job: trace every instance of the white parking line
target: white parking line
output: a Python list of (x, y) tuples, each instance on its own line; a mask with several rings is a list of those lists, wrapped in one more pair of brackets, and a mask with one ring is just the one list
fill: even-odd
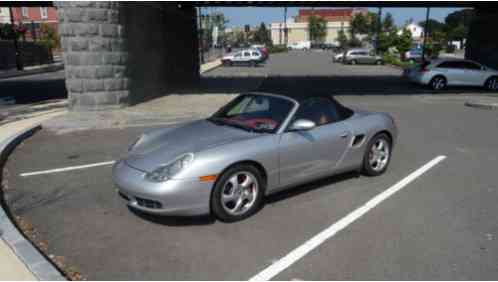
[(327, 240), (365, 214), (379, 204), (400, 190), (427, 171), (446, 158), (446, 156), (438, 156), (389, 188), (368, 201), (362, 206), (356, 209), (349, 214), (330, 226), (301, 245), (253, 277), (248, 281), (268, 281), (300, 259)]
[(38, 175), (55, 173), (69, 171), (82, 169), (101, 166), (111, 165), (115, 163), (115, 161), (109, 161), (107, 162), (103, 162), (78, 166), (76, 166), (61, 168), (54, 169), (42, 171), (23, 173), (21, 173), (20, 176), (23, 177)]

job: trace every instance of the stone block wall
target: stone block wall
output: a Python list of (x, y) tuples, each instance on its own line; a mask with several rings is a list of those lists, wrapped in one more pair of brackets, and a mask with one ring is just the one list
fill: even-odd
[(109, 2), (55, 2), (59, 18), (59, 30), (65, 65), (66, 79), (70, 108), (74, 110), (99, 110), (130, 105), (155, 97), (167, 94), (180, 85), (197, 83), (199, 68), (197, 46), (197, 38), (194, 8), (165, 3)]

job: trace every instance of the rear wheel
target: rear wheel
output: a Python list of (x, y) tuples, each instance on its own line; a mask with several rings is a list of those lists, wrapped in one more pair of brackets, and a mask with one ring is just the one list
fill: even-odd
[(491, 91), (495, 91), (498, 90), (498, 77), (491, 77), (487, 79), (484, 86), (487, 90)]
[(356, 60), (351, 60), (350, 63), (352, 65), (356, 65), (357, 64)]
[(214, 189), (211, 199), (211, 210), (216, 217), (222, 221), (229, 222), (239, 221), (248, 217), (255, 213), (261, 205), (265, 189), (265, 184), (259, 170), (251, 165), (240, 164), (232, 167), (222, 174), (216, 183)]
[(389, 164), (391, 157), (391, 140), (387, 134), (382, 133), (374, 136), (369, 142), (366, 149), (363, 161), (363, 174), (370, 176), (377, 176), (383, 174), (386, 170)]
[(383, 61), (381, 60), (377, 60), (376, 63), (378, 65), (382, 65), (383, 63)]
[(442, 76), (437, 76), (433, 78), (432, 78), (429, 84), (432, 89), (435, 90), (441, 90), (447, 87), (447, 83), (446, 79)]

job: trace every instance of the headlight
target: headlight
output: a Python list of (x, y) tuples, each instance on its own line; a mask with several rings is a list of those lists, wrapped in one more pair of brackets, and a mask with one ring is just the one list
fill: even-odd
[(143, 135), (142, 135), (138, 137), (134, 142), (130, 144), (128, 148), (128, 152), (131, 152), (134, 148), (136, 144), (138, 144), (141, 139), (142, 139)]
[(189, 165), (193, 161), (194, 157), (193, 153), (189, 153), (182, 155), (169, 164), (163, 165), (151, 172), (146, 174), (146, 179), (153, 182), (163, 182), (171, 178)]

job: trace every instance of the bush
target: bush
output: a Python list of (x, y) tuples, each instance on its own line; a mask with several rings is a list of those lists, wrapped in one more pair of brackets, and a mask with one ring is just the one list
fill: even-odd
[(287, 52), (288, 50), (288, 48), (284, 45), (274, 45), (269, 47), (268, 48), (268, 52), (271, 54), (276, 53)]
[(412, 64), (408, 62), (405, 62), (401, 61), (399, 55), (395, 54), (385, 53), (383, 56), (384, 63), (387, 64), (398, 66), (404, 68), (408, 68), (412, 66)]

